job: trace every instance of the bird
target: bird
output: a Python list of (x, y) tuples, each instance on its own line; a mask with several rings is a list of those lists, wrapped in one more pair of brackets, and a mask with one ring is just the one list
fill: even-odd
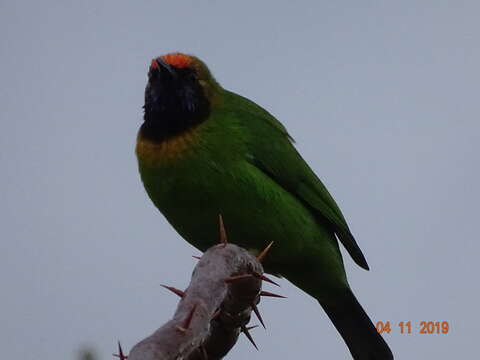
[[(266, 110), (249, 99), (223, 88), (215, 78), (205, 63), (194, 55), (175, 52), (154, 58), (150, 63), (145, 91), (143, 122), (137, 134), (136, 153), (141, 180), (150, 199), (180, 236), (199, 250), (204, 251), (215, 244), (218, 238), (218, 215), (221, 214), (230, 241), (257, 254), (273, 240), (275, 244), (264, 261), (265, 272), (283, 277), (317, 300), (342, 337), (354, 360), (393, 360), (393, 354), (354, 295), (347, 279), (339, 243), (344, 247), (355, 263), (369, 271), (367, 262), (353, 235), (339, 207), (324, 185), (295, 148), (294, 141), (282, 124)], [(246, 70), (236, 68), (239, 73)]]

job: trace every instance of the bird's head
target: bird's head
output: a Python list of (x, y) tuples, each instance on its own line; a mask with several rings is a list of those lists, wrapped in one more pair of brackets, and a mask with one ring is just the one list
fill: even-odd
[(179, 53), (172, 53), (152, 59), (148, 73), (148, 81), (145, 92), (144, 119), (144, 129), (152, 139), (160, 140), (177, 135), (203, 122), (209, 115), (215, 93), (220, 87), (213, 77), (205, 64), (196, 57)]

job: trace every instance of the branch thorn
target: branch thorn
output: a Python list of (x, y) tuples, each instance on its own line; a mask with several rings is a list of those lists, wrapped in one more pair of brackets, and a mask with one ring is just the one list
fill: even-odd
[(219, 307), (219, 310), (218, 308), (212, 316), (211, 320), (213, 320), (217, 318), (220, 314), (221, 313), (221, 309)]
[(161, 284), (162, 287), (169, 290), (170, 291), (182, 298), (184, 297), (185, 293), (185, 292), (174, 287), (168, 286)]
[(272, 246), (274, 242), (270, 242), (264, 250), (257, 256), (257, 260), (260, 262), (262, 262), (265, 257)]
[(194, 313), (196, 309), (197, 304), (195, 304), (192, 308), (190, 312), (182, 325), (177, 325), (176, 328), (183, 333), (186, 333), (191, 323)]
[(229, 277), (224, 280), (227, 283), (231, 283), (235, 281), (245, 279), (250, 278), (255, 275), (249, 274), (240, 274), (242, 275), (237, 275)]
[(280, 295), (266, 291), (262, 291), (258, 294), (261, 296), (268, 297), (285, 298), (287, 297)]
[(257, 278), (270, 283), (280, 287), (280, 285), (267, 277), (266, 276), (262, 274), (254, 273), (253, 276), (257, 277)]
[(119, 340), (118, 342), (118, 352), (120, 353), (116, 354), (113, 354), (114, 357), (118, 357), (120, 360), (124, 360), (128, 359), (128, 355), (124, 355), (120, 342)]
[(219, 223), (220, 239), (220, 243), (224, 248), (228, 243), (228, 241), (224, 225), (223, 218), (221, 214), (219, 214)]
[(257, 350), (257, 351), (259, 350), (252, 337), (250, 333), (249, 332), (248, 328), (244, 325), (242, 325), (241, 328), (242, 332), (246, 335), (247, 338)]
[(261, 315), (256, 304), (252, 303), (251, 306), (252, 309), (260, 322), (264, 328), (265, 330), (266, 328), (266, 327), (263, 320)]

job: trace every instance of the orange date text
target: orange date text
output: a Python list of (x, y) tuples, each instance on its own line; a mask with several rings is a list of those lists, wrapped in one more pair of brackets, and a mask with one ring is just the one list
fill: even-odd
[(395, 325), (390, 321), (378, 321), (376, 324), (377, 331), (381, 334), (389, 334), (395, 332), (402, 334), (449, 334), (450, 326), (448, 321), (421, 321), (417, 322), (411, 321), (401, 321)]

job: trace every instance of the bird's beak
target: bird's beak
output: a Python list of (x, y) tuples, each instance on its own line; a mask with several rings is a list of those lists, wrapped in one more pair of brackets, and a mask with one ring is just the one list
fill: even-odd
[(159, 71), (166, 71), (172, 75), (174, 77), (178, 76), (177, 75), (173, 68), (168, 64), (164, 62), (161, 58), (155, 58), (157, 59), (153, 59), (151, 63), (151, 69), (155, 69)]

